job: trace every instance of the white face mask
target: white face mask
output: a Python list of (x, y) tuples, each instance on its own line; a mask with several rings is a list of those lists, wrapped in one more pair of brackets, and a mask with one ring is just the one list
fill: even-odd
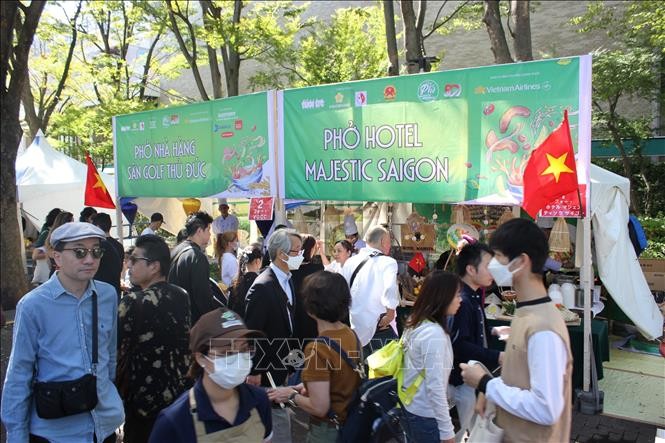
[(294, 256), (288, 255), (288, 260), (281, 259), (285, 262), (286, 263), (287, 263), (289, 270), (298, 270), (301, 265), (304, 259), (304, 257), (301, 252), (298, 256)]
[(242, 352), (212, 359), (206, 356), (203, 357), (214, 364), (214, 372), (208, 374), (211, 380), (224, 389), (232, 389), (244, 382), (249, 374), (252, 366), (251, 356), (249, 352)]
[(499, 286), (513, 286), (513, 277), (514, 273), (518, 272), (522, 267), (520, 267), (512, 271), (509, 270), (509, 267), (517, 258), (514, 259), (506, 265), (501, 264), (496, 258), (492, 258), (488, 265), (488, 270), (492, 276), (495, 282)]

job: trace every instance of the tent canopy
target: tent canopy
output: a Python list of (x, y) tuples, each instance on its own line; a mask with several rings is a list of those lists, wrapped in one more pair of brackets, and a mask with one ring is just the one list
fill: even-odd
[[(653, 339), (662, 335), (663, 317), (653, 297), (640, 267), (639, 262), (629, 238), (628, 229), (630, 183), (628, 179), (591, 164), (590, 174), (591, 188), (590, 214), (593, 227), (593, 234), (599, 277), (616, 303), (648, 339)], [(577, 245), (581, 244), (581, 224), (578, 224), (578, 236)]]

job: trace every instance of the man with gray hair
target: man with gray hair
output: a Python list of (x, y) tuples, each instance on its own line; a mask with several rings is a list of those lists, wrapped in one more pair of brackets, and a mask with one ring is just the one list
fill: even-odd
[[(300, 236), (292, 230), (284, 229), (273, 232), (268, 242), (268, 251), (271, 263), (256, 279), (246, 295), (245, 323), (249, 329), (262, 331), (267, 339), (257, 343), (251, 375), (247, 377), (247, 382), (258, 386), (271, 387), (269, 375), (277, 386), (284, 385), (290, 368), (284, 363), (291, 361), (290, 356), (299, 349), (295, 333), (295, 316), (296, 294), (291, 279), (291, 271), (299, 268), (303, 260), (302, 242)], [(273, 443), (291, 442), (290, 420), (287, 410), (276, 406), (273, 410)]]
[(352, 298), (350, 313), (351, 328), (356, 332), (363, 347), (364, 357), (382, 346), (389, 340), (398, 337), (391, 324), (395, 317), (396, 308), (399, 303), (397, 280), (398, 269), (396, 260), (388, 256), (390, 249), (390, 232), (382, 226), (376, 226), (367, 231), (365, 239), (367, 246), (361, 249), (358, 254), (348, 259), (343, 266), (342, 273), (349, 284)]

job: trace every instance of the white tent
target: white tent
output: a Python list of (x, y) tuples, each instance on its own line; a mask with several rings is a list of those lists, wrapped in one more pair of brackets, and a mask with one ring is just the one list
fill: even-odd
[[(595, 254), (599, 277), (616, 303), (633, 322), (642, 334), (650, 340), (662, 336), (663, 317), (651, 293), (628, 235), (628, 225), (630, 194), (630, 183), (628, 179), (591, 164), (590, 172), (591, 184), (590, 212), (593, 228), (593, 237), (595, 245)], [(577, 232), (577, 244), (582, 245), (582, 231), (580, 222)], [(581, 248), (577, 248), (577, 264), (581, 263)]]
[[(40, 130), (30, 146), (20, 151), (16, 163), (16, 182), (18, 190), (18, 200), (24, 215), (37, 227), (41, 227), (47, 214), (52, 208), (57, 207), (72, 212), (76, 219), (83, 208), (87, 169), (86, 165), (52, 148)], [(154, 212), (162, 212), (166, 222), (164, 229), (175, 234), (184, 225), (185, 215), (180, 200), (164, 198), (140, 198), (135, 201), (140, 212), (148, 217)], [(115, 190), (115, 176), (101, 172), (100, 176), (113, 197)], [(107, 212), (115, 223), (116, 211), (111, 209), (96, 208), (98, 212)], [(212, 211), (212, 199), (204, 199), (211, 201), (202, 203), (202, 210)], [(123, 223), (129, 223), (123, 216)], [(124, 237), (129, 233), (125, 229)]]

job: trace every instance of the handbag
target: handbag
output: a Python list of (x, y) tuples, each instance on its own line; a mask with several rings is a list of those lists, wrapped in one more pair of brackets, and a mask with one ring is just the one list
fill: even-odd
[[(51, 269), (50, 266), (50, 262), (48, 258), (40, 259), (35, 259), (33, 251), (33, 258), (35, 266), (32, 281), (30, 282), (38, 284), (46, 282), (49, 278)], [(44, 250), (40, 247), (34, 250)]]
[(496, 412), (494, 403), (492, 401), (486, 400), (485, 416), (475, 415), (473, 420), (473, 424), (470, 431), (467, 443), (502, 443), (504, 430), (494, 423)]
[(93, 306), (92, 311), (93, 328), (92, 335), (92, 372), (74, 380), (57, 382), (35, 382), (33, 391), (38, 416), (45, 419), (55, 419), (87, 412), (95, 408), (98, 402), (96, 380), (96, 375), (98, 359), (98, 328), (97, 295), (93, 290), (92, 295)]

